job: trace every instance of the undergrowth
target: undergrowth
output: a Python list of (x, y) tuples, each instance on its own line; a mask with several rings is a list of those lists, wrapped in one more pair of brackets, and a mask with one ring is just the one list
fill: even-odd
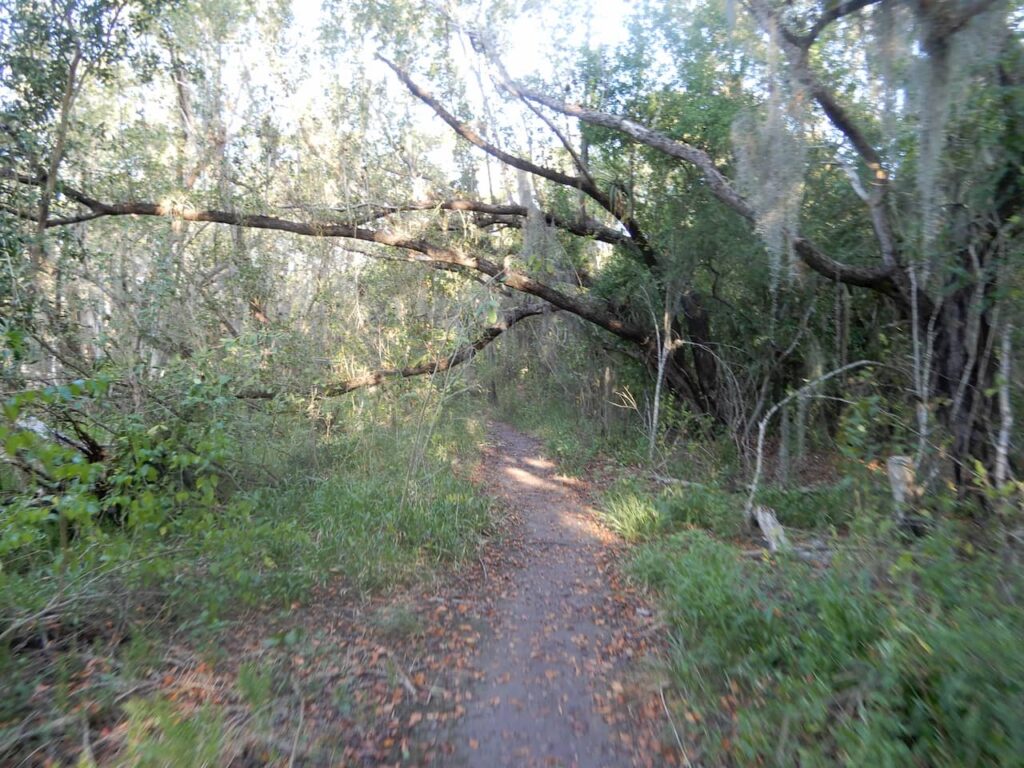
[[(728, 540), (750, 534), (743, 514), (746, 498), (744, 494), (724, 490), (716, 486), (695, 483), (674, 485), (657, 492), (634, 478), (627, 477), (614, 483), (604, 495), (600, 506), (602, 518), (608, 526), (629, 541), (639, 541), (687, 528), (702, 528)], [(807, 489), (791, 489), (769, 488), (759, 492), (755, 502), (772, 507), (783, 525), (807, 531), (827, 531), (846, 528), (850, 522), (852, 505), (848, 503), (849, 490), (846, 483)]]
[[(217, 706), (183, 715), (152, 685), (164, 663), (168, 636), (191, 647), (217, 649), (219, 639), (254, 611), (286, 616), (326, 584), (358, 597), (436, 575), (440, 567), (474, 555), (481, 539), (491, 531), (488, 501), (477, 494), (468, 477), (484, 427), (456, 407), (440, 410), (439, 394), (426, 389), (398, 389), (392, 397), (363, 396), (319, 405), (255, 410), (209, 386), (195, 386), (183, 410), (143, 419), (118, 431), (118, 442), (89, 463), (15, 427), (15, 419), (32, 404), (7, 404), (6, 450), (61, 481), (48, 496), (11, 475), (3, 481), (6, 500), (0, 546), (0, 762), (17, 761), (28, 755), (60, 762), (77, 753), (88, 765), (90, 733), (113, 732), (96, 752), (127, 765), (219, 764), (232, 741)], [(88, 384), (52, 394), (51, 408), (93, 409), (106, 393)], [(242, 698), (263, 685), (250, 674), (239, 683)]]
[[(658, 471), (623, 471), (602, 495), (599, 506), (605, 524), (636, 545), (628, 569), (661, 603), (667, 629), (667, 701), (693, 764), (789, 766), (1021, 766), (1024, 748), (1024, 571), (1020, 546), (989, 535), (983, 543), (960, 502), (937, 495), (921, 513), (925, 524), (913, 533), (894, 524), (887, 480), (854, 447), (839, 445), (845, 472), (837, 482), (809, 487), (761, 487), (753, 502), (772, 508), (794, 542), (827, 547), (832, 557), (768, 556), (760, 536), (743, 517), (747, 494), (740, 483), (727, 486), (728, 477), (695, 472), (686, 456)], [(1009, 518), (992, 522), (996, 529), (1011, 525)]]
[(634, 559), (632, 573), (659, 596), (670, 629), (670, 673), (680, 701), (680, 715), (699, 727), (706, 764), (897, 766), (1017, 766), (1024, 751), (1024, 615), (1020, 600), (1024, 586), (1019, 563), (980, 550), (964, 551), (962, 534), (947, 524), (907, 546), (893, 545), (891, 528), (883, 535), (859, 535), (844, 541), (828, 569), (794, 558), (753, 558), (701, 527), (680, 531), (640, 547)]

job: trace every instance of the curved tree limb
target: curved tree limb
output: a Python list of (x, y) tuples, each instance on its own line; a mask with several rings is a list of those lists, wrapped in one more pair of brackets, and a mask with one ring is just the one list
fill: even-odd
[[(525, 97), (586, 122), (619, 131), (640, 143), (695, 166), (702, 174), (709, 189), (718, 199), (751, 223), (756, 222), (756, 213), (748, 201), (739, 193), (706, 152), (686, 142), (674, 139), (627, 118), (563, 101), (523, 87)], [(900, 293), (894, 278), (894, 269), (886, 264), (880, 267), (863, 267), (845, 264), (832, 259), (811, 241), (799, 236), (791, 235), (796, 253), (814, 270), (831, 280), (873, 289), (898, 299)]]
[[(399, 66), (382, 55), (378, 53), (376, 57), (393, 70), (398, 77), (414, 96), (428, 106), (462, 138), (508, 166), (542, 177), (561, 185), (585, 190), (590, 186), (585, 178), (570, 175), (554, 169), (539, 165), (527, 159), (508, 153), (483, 138), (480, 134), (447, 110), (435, 97), (419, 85)], [(599, 190), (592, 190), (600, 194)]]
[[(553, 311), (550, 306), (534, 304), (508, 310), (496, 323), (486, 327), (474, 340), (458, 348), (450, 355), (416, 365), (392, 369), (381, 369), (342, 381), (331, 383), (317, 389), (318, 396), (333, 397), (343, 395), (359, 389), (375, 386), (394, 380), (444, 372), (471, 360), (480, 351), (521, 320)], [(245, 399), (272, 399), (287, 393), (267, 390), (242, 391), (238, 396)]]
[[(188, 221), (220, 223), (238, 227), (272, 230), (312, 237), (347, 239), (397, 248), (407, 252), (408, 260), (432, 265), (442, 264), (480, 273), (499, 281), (509, 289), (532, 295), (598, 326), (625, 340), (642, 345), (647, 344), (648, 334), (644, 329), (619, 319), (602, 301), (584, 296), (567, 294), (524, 273), (506, 268), (501, 264), (484, 257), (473, 256), (454, 248), (434, 245), (428, 241), (409, 238), (394, 233), (368, 229), (360, 226), (330, 222), (305, 222), (259, 214), (245, 214), (214, 209), (196, 210), (187, 207), (135, 201), (112, 203), (103, 202), (64, 184), (57, 186), (64, 196), (84, 206), (98, 216), (145, 216), (171, 218)], [(0, 177), (31, 185), (41, 184), (44, 180), (39, 177), (21, 175), (7, 169), (0, 169)]]
[(524, 97), (556, 111), (592, 124), (618, 131), (640, 143), (695, 166), (701, 173), (713, 194), (742, 216), (752, 222), (755, 220), (755, 210), (735, 189), (706, 152), (686, 142), (673, 139), (627, 118), (561, 100), (522, 86), (517, 86)]
[[(347, 216), (343, 222), (329, 221), (323, 225), (343, 224), (352, 226), (368, 224), (398, 213), (437, 211), (476, 213), (474, 223), (481, 228), (497, 225), (520, 228), (528, 213), (526, 206), (515, 204), (495, 204), (474, 200), (457, 198), (446, 200), (430, 200), (376, 205), (363, 212)], [(628, 234), (605, 225), (594, 219), (568, 219), (542, 209), (541, 215), (547, 225), (571, 234), (615, 245), (628, 245), (631, 240)], [(122, 214), (102, 209), (94, 209), (80, 214), (48, 219), (45, 223), (46, 229), (82, 223), (102, 217)], [(0, 204), (0, 210), (27, 221), (36, 222), (35, 211)], [(90, 208), (95, 201), (67, 186), (60, 188), (65, 196)], [(19, 183), (35, 185), (33, 177), (19, 175), (16, 179)], [(15, 174), (5, 169), (0, 169), (0, 178), (15, 178)]]
[(394, 71), (398, 77), (414, 96), (428, 106), (462, 138), (509, 166), (530, 173), (558, 184), (580, 190), (622, 223), (647, 267), (656, 267), (658, 262), (654, 249), (636, 220), (625, 212), (610, 195), (599, 188), (589, 176), (572, 176), (557, 170), (538, 165), (528, 160), (511, 154), (488, 142), (475, 131), (455, 117), (433, 96), (414, 81), (403, 69), (380, 54), (376, 54), (378, 58)]
[(797, 43), (804, 48), (809, 48), (827, 27), (846, 16), (850, 15), (870, 5), (878, 4), (882, 0), (840, 0), (822, 13), (815, 21), (807, 33), (800, 35), (789, 33), (793, 41)]
[[(521, 221), (517, 222), (513, 218), (524, 219), (528, 216), (527, 206), (515, 204), (497, 204), (467, 199), (459, 198), (441, 201), (417, 201), (401, 204), (376, 206), (368, 212), (351, 218), (345, 223), (364, 224), (398, 213), (420, 211), (437, 211), (466, 212), (478, 214), (475, 224), (484, 227), (494, 223), (521, 228)], [(583, 237), (588, 237), (614, 245), (628, 245), (631, 238), (625, 233), (604, 225), (593, 219), (568, 219), (542, 209), (541, 215), (547, 225)]]

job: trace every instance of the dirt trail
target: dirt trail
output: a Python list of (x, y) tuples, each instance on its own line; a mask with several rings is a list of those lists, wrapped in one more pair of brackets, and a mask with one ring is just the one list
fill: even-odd
[(635, 733), (636, 727), (609, 726), (617, 721), (611, 703), (622, 684), (611, 679), (622, 644), (624, 612), (614, 609), (610, 586), (602, 573), (600, 558), (614, 538), (594, 521), (572, 481), (558, 476), (555, 465), (543, 457), (538, 443), (505, 425), (493, 424), (493, 464), (487, 468), (491, 493), (504, 498), (522, 519), (522, 558), (507, 595), (496, 602), (475, 663), (479, 678), (466, 705), (466, 712), (450, 733), (457, 764), (472, 766), (559, 766), (580, 768), (649, 765), (658, 761), (647, 748), (655, 739)]

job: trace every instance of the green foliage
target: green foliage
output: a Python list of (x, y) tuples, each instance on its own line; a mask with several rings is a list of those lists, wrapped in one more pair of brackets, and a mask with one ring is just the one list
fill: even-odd
[(766, 488), (759, 489), (755, 503), (767, 506), (774, 510), (779, 521), (785, 526), (808, 530), (827, 530), (831, 528), (846, 528), (855, 515), (856, 507), (852, 493), (854, 483), (851, 477), (835, 485), (813, 487), (804, 489)]
[[(0, 673), (10, 686), (0, 712), (1, 722), (20, 722), (27, 717), (55, 718), (86, 704), (105, 718), (119, 717), (118, 693), (159, 668), (163, 635), (179, 631), (216, 649), (217, 639), (244, 610), (278, 610), (306, 600), (317, 585), (358, 595), (433, 576), (441, 567), (471, 556), (492, 529), (488, 503), (455, 466), (471, 463), (482, 433), (479, 423), (454, 411), (433, 412), (440, 404), (431, 391), (408, 390), (394, 399), (347, 399), (305, 415), (282, 409), (253, 412), (216, 383), (192, 382), (178, 398), (174, 416), (163, 409), (124, 416), (105, 456), (79, 477), (74, 449), (53, 449), (46, 438), (26, 437), (14, 422), (32, 408), (48, 416), (62, 409), (99, 414), (108, 427), (116, 416), (109, 391), (88, 381), (22, 395), (8, 403), (5, 438), (12, 452), (58, 478), (54, 490), (40, 495), (35, 477), (23, 476), (2, 516), (7, 547), (0, 562)], [(130, 704), (128, 759), (131, 764), (218, 764), (224, 747), (223, 718), (214, 710), (187, 716), (155, 698)], [(273, 681), (251, 668), (240, 673), (239, 692), (255, 711), (272, 694)], [(111, 668), (104, 685), (78, 688), (60, 682), (82, 673), (85, 658), (103, 656)], [(292, 627), (267, 639), (267, 647), (290, 648), (303, 639), (299, 628)], [(44, 623), (54, 644), (44, 659), (26, 647)], [(387, 631), (416, 632), (411, 615), (394, 615)], [(0, 759), (32, 746), (9, 741), (0, 728)], [(61, 514), (69, 523), (68, 538), (59, 536)]]
[[(602, 516), (611, 528), (630, 541), (645, 540), (657, 533), (668, 533), (684, 528), (699, 528), (725, 539), (741, 537), (746, 531), (743, 512), (746, 499), (744, 495), (725, 491), (716, 486), (696, 484), (671, 486), (653, 498), (650, 490), (630, 479), (618, 481), (605, 495), (601, 507)], [(851, 481), (840, 484), (809, 489), (787, 489), (767, 488), (759, 491), (756, 502), (773, 508), (782, 525), (803, 530), (828, 530), (846, 527), (852, 519), (856, 508), (851, 498)]]
[(736, 537), (743, 529), (743, 499), (737, 494), (730, 494), (712, 486), (698, 486), (674, 487), (667, 490), (658, 498), (657, 506), (663, 526), (669, 529), (685, 526), (703, 528), (724, 537)]
[(649, 497), (644, 488), (633, 480), (619, 480), (603, 497), (600, 508), (601, 517), (610, 528), (628, 541), (645, 540), (659, 529), (659, 521), (658, 510)]
[(243, 699), (255, 710), (259, 710), (270, 702), (274, 694), (273, 683), (273, 678), (270, 670), (259, 664), (250, 662), (239, 667), (236, 685)]
[[(769, 765), (1018, 765), (1024, 744), (1024, 649), (1018, 641), (1024, 629), (1024, 611), (1017, 602), (998, 597), (1022, 588), (1020, 574), (1006, 571), (996, 557), (978, 554), (966, 559), (958, 550), (958, 535), (944, 529), (886, 562), (840, 556), (824, 573), (801, 561), (755, 562), (701, 531), (688, 531), (640, 549), (633, 566), (634, 575), (662, 596), (673, 638), (672, 669), (677, 685), (704, 725), (704, 744), (716, 760)], [(723, 700), (736, 708), (735, 721), (722, 708)]]
[(155, 768), (190, 768), (194, 766), (212, 766), (222, 764), (224, 744), (224, 723), (222, 714), (211, 708), (204, 708), (190, 714), (184, 714), (170, 702), (156, 698), (148, 699), (134, 699), (126, 703), (125, 708), (128, 715), (126, 744), (122, 765)]
[(910, 443), (910, 436), (906, 433), (913, 421), (904, 414), (893, 413), (888, 407), (888, 403), (881, 395), (872, 394), (858, 398), (845, 409), (841, 418), (837, 444), (844, 458), (853, 463), (866, 463), (883, 459)]
[[(132, 415), (121, 420), (112, 443), (103, 447), (99, 440), (112, 430), (109, 424), (100, 431), (94, 426), (96, 413), (104, 408), (110, 387), (110, 378), (102, 377), (16, 393), (4, 400), (0, 436), (4, 451), (24, 473), (28, 486), (8, 498), (8, 507), (0, 525), (0, 568), (5, 558), (24, 557), (58, 543), (66, 546), (68, 536), (101, 536), (104, 522), (165, 535), (169, 522), (184, 511), (214, 506), (218, 479), (218, 462), (224, 455), (223, 423), (204, 419), (207, 405), (220, 394), (201, 384), (193, 385), (182, 401), (185, 408), (193, 411), (192, 416), (152, 424)], [(37, 413), (70, 428), (71, 436), (45, 424)], [(62, 542), (55, 539), (58, 525)]]
[(17, 0), (4, 4), (0, 13), (0, 39), (3, 49), (0, 65), (4, 95), (0, 96), (0, 113), (20, 131), (15, 134), (19, 150), (24, 151), (26, 143), (38, 141), (39, 136), (20, 130), (41, 128), (53, 120), (61, 105), (61, 97), (66, 91), (75, 94), (86, 74), (106, 82), (113, 78), (117, 64), (128, 57), (137, 67), (152, 66), (152, 56), (145, 53), (139, 43), (153, 22), (156, 13), (176, 4), (142, 0), (127, 2), (112, 2), (108, 0), (89, 0), (65, 1), (56, 6), (36, 0)]

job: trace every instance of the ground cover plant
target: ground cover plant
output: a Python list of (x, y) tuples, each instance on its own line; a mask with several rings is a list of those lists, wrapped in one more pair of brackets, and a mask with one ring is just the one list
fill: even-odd
[(989, 554), (963, 555), (949, 531), (936, 531), (912, 547), (868, 556), (852, 551), (835, 559), (826, 570), (796, 560), (756, 559), (698, 528), (643, 547), (632, 566), (637, 577), (661, 595), (671, 631), (671, 673), (678, 687), (681, 709), (711, 762), (759, 762), (772, 765), (1014, 765), (1019, 758), (1024, 670), (1018, 637), (1022, 628), (1019, 569), (1006, 569)]

